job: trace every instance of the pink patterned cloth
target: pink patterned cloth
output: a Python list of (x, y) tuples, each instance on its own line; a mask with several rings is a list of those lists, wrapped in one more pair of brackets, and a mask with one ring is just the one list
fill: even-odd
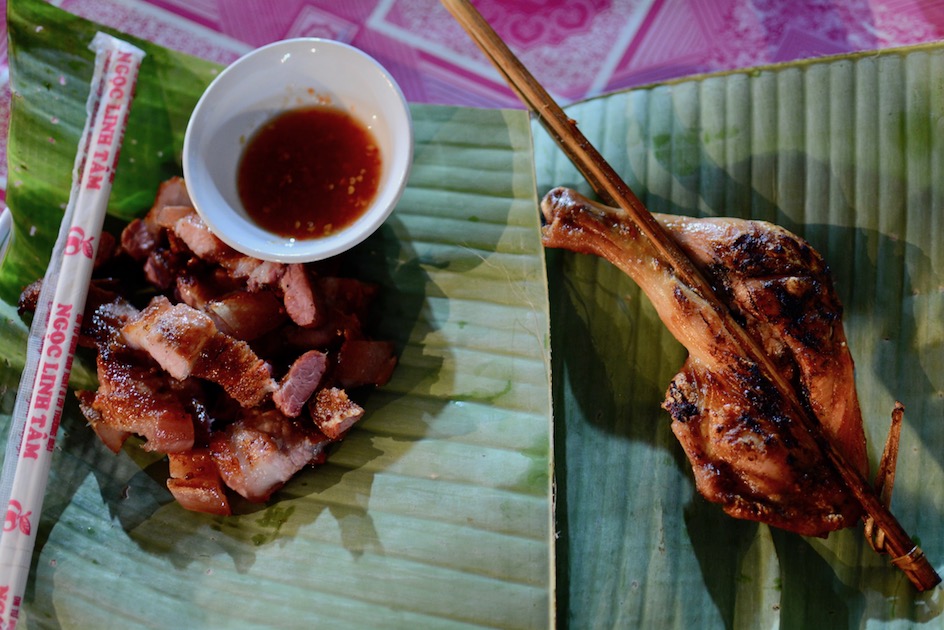
[[(933, 41), (944, 36), (944, 2), (927, 0), (473, 0), (476, 6), (551, 94), (564, 104), (614, 90), (695, 74), (854, 51), (884, 48)], [(250, 49), (280, 39), (304, 36), (326, 37), (350, 43), (373, 55), (394, 75), (410, 101), (485, 107), (521, 107), (519, 102), (438, 0), (182, 0), (56, 0), (63, 9), (160, 44), (221, 63), (228, 63)], [(10, 95), (5, 32), (0, 44), (0, 194), (6, 187), (6, 138)]]

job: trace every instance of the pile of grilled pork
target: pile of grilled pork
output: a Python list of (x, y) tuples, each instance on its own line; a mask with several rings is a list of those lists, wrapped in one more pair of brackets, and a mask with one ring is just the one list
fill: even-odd
[[(230, 515), (232, 491), (253, 502), (264, 502), (301, 469), (325, 461), (331, 444), (338, 442), (365, 413), (347, 392), (387, 383), (397, 362), (393, 343), (371, 339), (364, 329), (377, 286), (342, 275), (337, 263), (286, 264), (259, 260), (238, 253), (214, 236), (193, 209), (183, 179), (175, 178), (162, 183), (149, 214), (128, 224), (117, 243), (105, 233), (99, 247), (95, 274), (86, 307), (80, 344), (97, 350), (98, 391), (77, 391), (81, 410), (101, 440), (116, 453), (132, 434), (144, 438), (143, 448), (169, 455), (168, 488), (181, 505), (190, 510)], [(40, 285), (35, 282), (21, 296), (20, 310), (33, 309)], [(138, 271), (137, 294), (127, 288), (136, 282), (127, 278), (129, 267)]]

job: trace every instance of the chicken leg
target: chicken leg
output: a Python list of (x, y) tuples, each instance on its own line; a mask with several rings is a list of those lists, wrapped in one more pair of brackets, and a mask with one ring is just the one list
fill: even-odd
[[(541, 205), (547, 224), (543, 233), (544, 245), (603, 257), (633, 278), (652, 302), (664, 322), (690, 355), (670, 384), (663, 407), (672, 415), (672, 429), (690, 460), (699, 492), (734, 517), (759, 521), (804, 535), (817, 536), (855, 524), (863, 510), (776, 388), (741, 353), (738, 346), (699, 296), (665, 268), (622, 210), (595, 203), (570, 190), (559, 187), (546, 195)], [(841, 323), (841, 308), (824, 261), (809, 244), (784, 229), (768, 223), (733, 219), (700, 219), (654, 215), (751, 335), (758, 339), (778, 369), (793, 384), (804, 407), (813, 414), (847, 461), (865, 476), (868, 468), (862, 422), (853, 379), (853, 364)]]

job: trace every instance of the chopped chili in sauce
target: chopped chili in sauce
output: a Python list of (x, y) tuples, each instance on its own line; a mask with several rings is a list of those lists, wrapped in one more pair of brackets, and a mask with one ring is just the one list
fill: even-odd
[(336, 108), (315, 106), (288, 111), (270, 120), (249, 139), (239, 163), (237, 181), (239, 196), (248, 215), (261, 227), (279, 235), (299, 239), (311, 239), (326, 236), (351, 224), (362, 215), (375, 197), (381, 172), (382, 161), (379, 149), (371, 132), (355, 118)]

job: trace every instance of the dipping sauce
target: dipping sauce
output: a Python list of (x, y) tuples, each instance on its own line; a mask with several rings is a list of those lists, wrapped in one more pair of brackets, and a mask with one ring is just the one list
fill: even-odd
[(342, 110), (326, 106), (315, 106), (288, 111), (270, 120), (249, 139), (240, 161), (237, 176), (238, 193), (247, 213), (261, 227), (278, 235), (298, 239), (320, 238), (347, 227), (363, 214), (377, 193), (382, 163), (380, 152), (370, 131), (357, 120)]

